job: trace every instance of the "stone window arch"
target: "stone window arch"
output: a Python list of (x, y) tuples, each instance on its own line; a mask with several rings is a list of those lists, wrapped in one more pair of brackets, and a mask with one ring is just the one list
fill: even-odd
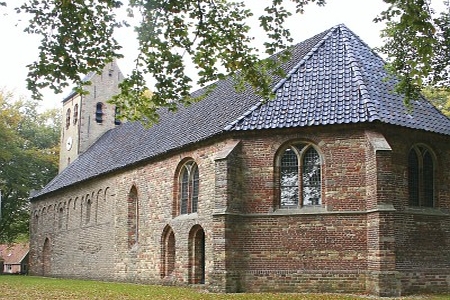
[(133, 185), (130, 190), (128, 194), (127, 205), (127, 229), (128, 243), (128, 247), (131, 248), (138, 243), (139, 231), (139, 209), (138, 192), (136, 186)]
[(174, 205), (174, 216), (179, 215), (188, 214), (197, 212), (198, 208), (199, 190), (199, 171), (198, 166), (193, 159), (188, 159), (180, 164), (176, 175), (177, 180)]
[(309, 143), (301, 142), (295, 142), (281, 148), (277, 155), (276, 164), (276, 179), (278, 182), (278, 193), (279, 200), (277, 205), (281, 208), (299, 208), (307, 206), (318, 206), (322, 205), (322, 158), (315, 146)]
[(411, 206), (434, 207), (435, 203), (435, 166), (436, 166), (434, 153), (426, 146), (421, 144), (413, 146), (410, 150), (408, 156), (408, 182), (409, 204)]
[(173, 230), (168, 224), (164, 229), (161, 239), (161, 265), (160, 269), (161, 279), (166, 277), (171, 276), (175, 268), (176, 253), (175, 242), (175, 236)]

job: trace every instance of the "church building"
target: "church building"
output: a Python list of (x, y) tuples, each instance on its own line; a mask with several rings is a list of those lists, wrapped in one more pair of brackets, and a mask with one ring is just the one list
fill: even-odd
[[(137, 122), (117, 122), (115, 108), (106, 101), (115, 93), (122, 76), (116, 64), (111, 64), (100, 74), (90, 75), (90, 95), (71, 94), (62, 102), (66, 120), (62, 126), (60, 173), (46, 186), (31, 197), (30, 246), (30, 273), (43, 276), (176, 285), (197, 285), (214, 292), (327, 292), (368, 293), (378, 296), (396, 296), (421, 292), (450, 292), (450, 120), (424, 98), (405, 106), (402, 96), (392, 92), (397, 80), (388, 77), (383, 59), (344, 25), (338, 25), (292, 47), (290, 60), (282, 64), (286, 77), (273, 77), (272, 87), (276, 97), (271, 100), (263, 99), (250, 90), (236, 92), (232, 78), (216, 82), (216, 88), (201, 101), (173, 112), (160, 109), (160, 122), (148, 128)], [(193, 96), (201, 95), (205, 90), (198, 90)]]

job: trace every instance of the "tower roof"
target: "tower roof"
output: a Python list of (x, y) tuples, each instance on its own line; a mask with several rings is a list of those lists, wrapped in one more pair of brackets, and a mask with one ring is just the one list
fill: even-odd
[[(344, 25), (338, 25), (292, 47), (291, 60), (282, 64), (282, 68), (287, 74), (286, 78), (273, 77), (272, 88), (277, 97), (269, 101), (255, 95), (251, 89), (240, 92), (235, 91), (233, 79), (229, 78), (216, 83), (216, 88), (204, 99), (187, 107), (181, 107), (174, 113), (164, 109), (160, 110), (160, 122), (149, 128), (145, 128), (138, 122), (125, 123), (105, 134), (45, 187), (33, 196), (33, 200), (57, 190), (143, 161), (182, 147), (199, 142), (226, 132), (280, 128), (290, 128), (323, 125), (364, 123), (376, 121), (450, 136), (450, 120), (424, 99), (412, 101), (410, 110), (404, 105), (402, 96), (392, 93), (396, 79), (386, 80), (387, 74), (384, 68), (385, 62), (359, 38)], [(200, 95), (204, 90), (198, 90), (194, 95)], [(278, 54), (271, 59), (278, 59)]]

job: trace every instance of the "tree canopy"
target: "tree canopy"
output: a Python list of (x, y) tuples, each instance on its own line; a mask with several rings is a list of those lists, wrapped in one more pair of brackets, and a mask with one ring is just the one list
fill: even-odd
[(448, 117), (450, 118), (450, 91), (449, 89), (441, 88), (435, 88), (428, 86), (424, 88), (422, 92), (426, 98)]
[[(121, 85), (121, 93), (112, 100), (119, 108), (124, 117), (130, 120), (157, 120), (157, 109), (164, 106), (174, 111), (179, 104), (187, 104), (197, 100), (190, 97), (193, 84), (205, 86), (226, 76), (235, 77), (237, 89), (249, 85), (259, 94), (267, 99), (272, 96), (270, 86), (270, 73), (277, 70), (274, 60), (267, 59), (261, 60), (257, 49), (253, 46), (248, 21), (253, 14), (245, 5), (245, 1), (231, 0), (128, 0), (128, 14), (140, 19), (136, 29), (139, 46), (139, 52), (134, 69)], [(114, 30), (122, 26), (127, 26), (126, 21), (118, 18), (117, 12), (124, 4), (119, 0), (28, 0), (17, 10), (31, 15), (27, 32), (42, 35), (39, 58), (29, 65), (28, 86), (36, 98), (40, 96), (40, 88), (49, 87), (58, 93), (71, 81), (81, 85), (83, 74), (103, 69), (106, 63), (121, 57), (120, 46), (113, 36)], [(387, 25), (383, 33), (385, 44), (379, 51), (388, 54), (389, 70), (401, 79), (396, 91), (404, 94), (406, 102), (417, 97), (424, 84), (445, 87), (449, 87), (450, 43), (450, 23), (449, 10), (435, 16), (430, 6), (430, 0), (382, 0), (389, 5), (373, 22), (385, 21)], [(288, 48), (292, 42), (289, 29), (285, 27), (286, 18), (295, 13), (303, 13), (306, 5), (313, 3), (320, 6), (326, 5), (326, 0), (270, 0), (259, 20), (260, 27), (266, 31), (265, 52), (267, 56)], [(148, 74), (156, 81), (151, 94), (144, 92), (148, 89), (145, 80)], [(193, 64), (197, 71), (195, 84), (192, 74), (186, 73), (187, 64)], [(449, 2), (445, 1), (446, 7), (450, 10)]]
[(32, 189), (40, 189), (56, 175), (58, 170), (59, 139), (60, 131), (60, 111), (55, 109), (39, 112), (37, 101), (20, 99), (16, 100), (12, 93), (0, 90), (0, 190), (1, 194), (0, 227), (0, 243), (11, 242), (19, 236), (28, 234), (29, 214), (29, 204), (28, 199)]

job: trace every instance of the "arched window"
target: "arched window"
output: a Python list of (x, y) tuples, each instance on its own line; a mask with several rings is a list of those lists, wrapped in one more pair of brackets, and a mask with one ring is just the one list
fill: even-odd
[(138, 238), (139, 228), (138, 229), (139, 220), (138, 196), (137, 190), (135, 186), (133, 186), (130, 191), (128, 195), (127, 206), (127, 219), (128, 243), (128, 247), (131, 248), (138, 242)]
[(97, 123), (102, 123), (103, 121), (103, 104), (100, 102), (99, 101), (96, 105), (96, 114), (95, 112), (96, 117), (96, 119), (95, 117)]
[(70, 126), (71, 111), (69, 107), (66, 112), (66, 128), (67, 130)]
[(282, 151), (280, 155), (279, 168), (280, 208), (296, 208), (306, 206), (316, 206), (322, 204), (321, 193), (321, 187), (322, 183), (321, 176), (321, 158), (318, 152), (311, 144), (299, 143), (290, 145)]
[(415, 145), (410, 151), (408, 157), (408, 180), (409, 202), (409, 206), (417, 206), (434, 207), (434, 161), (433, 156), (430, 150), (424, 146), (420, 145)]
[(189, 161), (181, 166), (178, 178), (178, 185), (179, 189), (178, 196), (178, 204), (179, 214), (187, 214), (197, 212), (198, 205), (199, 189), (199, 172), (197, 164), (193, 161)]
[(78, 104), (75, 104), (74, 108), (73, 117), (73, 124), (76, 125), (78, 120)]

